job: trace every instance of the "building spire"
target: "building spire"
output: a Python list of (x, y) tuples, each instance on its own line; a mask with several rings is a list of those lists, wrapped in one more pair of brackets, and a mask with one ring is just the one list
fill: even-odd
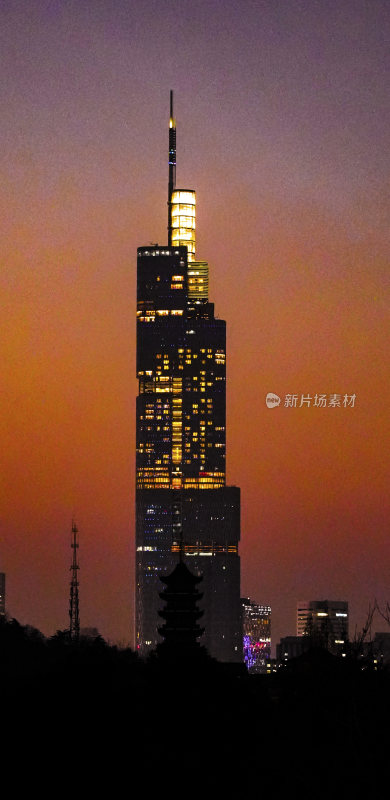
[(172, 247), (172, 220), (171, 216), (172, 194), (176, 185), (176, 121), (173, 115), (173, 90), (170, 90), (170, 110), (169, 133), (169, 156), (168, 160), (169, 168), (168, 195), (168, 246)]

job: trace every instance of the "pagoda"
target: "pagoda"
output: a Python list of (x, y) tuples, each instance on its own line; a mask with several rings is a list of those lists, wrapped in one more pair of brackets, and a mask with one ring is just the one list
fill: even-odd
[(197, 604), (203, 595), (197, 590), (197, 585), (203, 578), (193, 575), (181, 559), (170, 575), (160, 576), (160, 580), (165, 584), (165, 589), (158, 595), (165, 603), (165, 608), (158, 613), (166, 622), (157, 630), (164, 640), (158, 647), (159, 655), (182, 657), (192, 656), (201, 650), (198, 640), (205, 630), (198, 625), (199, 618), (203, 615), (203, 611), (198, 609)]

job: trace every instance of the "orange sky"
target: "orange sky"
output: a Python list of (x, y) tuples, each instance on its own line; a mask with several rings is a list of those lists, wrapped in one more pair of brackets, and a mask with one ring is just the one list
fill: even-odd
[[(1, 208), (1, 524), (0, 569), (7, 573), (7, 603), (10, 614), (49, 633), (67, 626), (71, 520), (74, 513), (80, 529), (81, 625), (95, 625), (111, 641), (130, 640), (133, 609), (135, 374), (135, 294), (136, 246), (166, 239), (166, 161), (169, 88), (174, 88), (178, 131), (178, 185), (198, 190), (197, 255), (210, 261), (211, 294), (218, 315), (228, 321), (228, 481), (242, 487), (242, 593), (272, 606), (274, 637), (295, 632), (295, 606), (298, 599), (347, 599), (350, 603), (352, 626), (362, 625), (369, 602), (390, 600), (388, 531), (389, 365), (388, 205), (385, 192), (386, 154), (385, 30), (389, 15), (384, 4), (345, 3), (343, 9), (330, 2), (331, 14), (315, 16), (308, 1), (262, 5), (261, 25), (255, 4), (246, 3), (249, 17), (237, 19), (233, 4), (226, 4), (227, 20), (211, 58), (208, 46), (218, 28), (217, 3), (182, 4), (176, 32), (157, 27), (154, 3), (146, 3), (136, 24), (122, 1), (114, 15), (100, 2), (86, 4), (90, 15), (71, 2), (67, 8), (38, 2), (26, 16), (19, 4), (5, 5), (0, 12), (4, 58)], [(357, 393), (355, 408), (265, 408), (265, 394), (270, 391), (280, 394)], [(147, 32), (169, 36), (157, 55)], [(304, 13), (299, 26), (290, 9)]]

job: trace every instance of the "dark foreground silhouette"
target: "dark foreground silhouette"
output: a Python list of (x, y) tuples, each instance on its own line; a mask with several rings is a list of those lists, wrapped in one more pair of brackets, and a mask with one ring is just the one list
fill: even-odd
[(77, 781), (77, 794), (125, 791), (129, 797), (134, 789), (143, 796), (226, 795), (261, 797), (343, 797), (376, 796), (376, 792), (387, 786), (388, 730), (390, 715), (390, 673), (363, 669), (351, 659), (339, 659), (316, 649), (289, 663), (289, 667), (270, 676), (248, 676), (243, 666), (220, 664), (209, 658), (201, 647), (196, 657), (182, 659), (179, 654), (154, 656), (144, 663), (131, 650), (108, 646), (101, 637), (72, 644), (64, 633), (47, 640), (36, 630), (2, 618), (0, 622), (0, 674), (3, 698), (1, 719), (4, 763), (10, 768), (14, 789), (23, 781), (37, 787), (40, 793), (56, 793)]

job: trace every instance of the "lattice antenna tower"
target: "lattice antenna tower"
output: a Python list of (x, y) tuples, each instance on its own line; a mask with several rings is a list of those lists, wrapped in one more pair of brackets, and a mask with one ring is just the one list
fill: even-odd
[(72, 536), (71, 545), (73, 553), (72, 562), (70, 569), (72, 573), (72, 578), (70, 584), (70, 594), (69, 613), (70, 621), (69, 632), (70, 640), (77, 642), (79, 641), (80, 628), (79, 609), (79, 588), (78, 571), (80, 568), (78, 562), (78, 554), (77, 552), (79, 547), (78, 538), (78, 529), (74, 521), (72, 521)]

